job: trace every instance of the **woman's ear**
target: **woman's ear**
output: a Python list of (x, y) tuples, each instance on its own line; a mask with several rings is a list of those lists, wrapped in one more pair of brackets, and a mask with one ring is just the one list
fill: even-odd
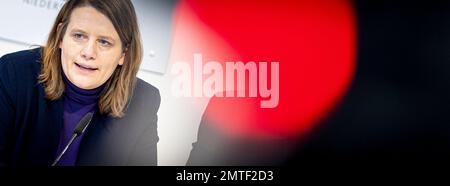
[(119, 58), (119, 62), (118, 65), (122, 66), (124, 62), (125, 56), (126, 56), (125, 52), (123, 53), (122, 54), (122, 55), (120, 59)]
[(119, 64), (120, 66), (123, 65), (124, 61), (124, 59), (126, 55), (128, 48), (125, 48), (119, 61)]

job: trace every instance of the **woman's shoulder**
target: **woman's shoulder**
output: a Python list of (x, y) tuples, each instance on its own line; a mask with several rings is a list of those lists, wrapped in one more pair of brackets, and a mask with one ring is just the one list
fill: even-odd
[(40, 48), (37, 48), (10, 53), (5, 55), (0, 58), (0, 67), (1, 71), (6, 70), (10, 72), (12, 70), (17, 73), (20, 73), (20, 75), (26, 75), (27, 73), (22, 74), (21, 72), (25, 72), (31, 70), (35, 71), (40, 69), (41, 53), (41, 49), (43, 48), (38, 47)]
[(150, 93), (152, 95), (159, 96), (159, 92), (158, 88), (157, 88), (149, 83), (148, 83), (143, 80), (139, 78), (137, 78), (136, 85), (136, 89), (137, 89), (142, 92), (144, 92), (148, 94)]
[(20, 51), (4, 55), (0, 59), (0, 86), (2, 86), (2, 92), (8, 92), (12, 96), (17, 96), (18, 90), (25, 91), (32, 91), (35, 87), (38, 81), (38, 76), (40, 72), (41, 65), (40, 61), (41, 57), (41, 49), (39, 48), (21, 51)]
[(158, 110), (160, 105), (161, 99), (159, 90), (154, 86), (148, 83), (141, 79), (137, 78), (136, 86), (134, 92), (133, 98), (132, 102), (143, 104), (141, 105), (146, 105), (146, 109), (148, 110), (152, 110), (155, 112)]

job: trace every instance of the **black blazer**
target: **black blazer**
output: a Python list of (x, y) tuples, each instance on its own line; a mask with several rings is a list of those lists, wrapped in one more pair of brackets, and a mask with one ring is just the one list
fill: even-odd
[[(44, 88), (42, 84), (38, 83), (38, 77), (41, 67), (41, 48), (37, 48), (5, 55), (0, 58), (0, 165), (40, 165), (49, 166), (55, 159), (60, 136), (60, 132), (63, 124), (63, 100), (50, 101), (45, 99)], [(157, 133), (157, 113), (160, 103), (160, 97), (158, 89), (138, 79), (133, 96), (123, 118), (117, 119), (102, 115), (96, 114), (92, 120), (79, 147), (77, 165), (157, 165), (157, 143), (159, 139)]]

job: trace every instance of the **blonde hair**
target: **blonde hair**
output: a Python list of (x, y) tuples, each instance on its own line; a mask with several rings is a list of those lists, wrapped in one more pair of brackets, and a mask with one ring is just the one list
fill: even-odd
[(39, 77), (39, 82), (44, 84), (46, 98), (50, 100), (56, 100), (60, 98), (64, 92), (65, 86), (62, 78), (61, 53), (59, 46), (66, 31), (70, 18), (72, 12), (75, 8), (87, 6), (92, 7), (106, 16), (113, 24), (120, 38), (125, 56), (123, 65), (117, 67), (105, 85), (104, 89), (101, 94), (98, 105), (100, 113), (119, 118), (124, 116), (125, 109), (132, 96), (136, 82), (136, 77), (142, 58), (142, 48), (140, 35), (135, 10), (130, 0), (68, 0), (59, 12), (49, 35), (47, 42), (42, 51), (42, 68)]

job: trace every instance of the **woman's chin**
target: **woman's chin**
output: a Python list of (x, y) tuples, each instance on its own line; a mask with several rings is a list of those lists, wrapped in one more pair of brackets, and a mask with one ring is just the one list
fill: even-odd
[(87, 90), (96, 88), (96, 87), (92, 85), (80, 84), (75, 84), (78, 88), (85, 89)]
[(82, 78), (75, 78), (77, 79), (73, 82), (72, 83), (79, 88), (84, 89), (93, 89), (97, 87), (99, 87), (94, 84), (95, 83), (92, 83), (90, 79)]

